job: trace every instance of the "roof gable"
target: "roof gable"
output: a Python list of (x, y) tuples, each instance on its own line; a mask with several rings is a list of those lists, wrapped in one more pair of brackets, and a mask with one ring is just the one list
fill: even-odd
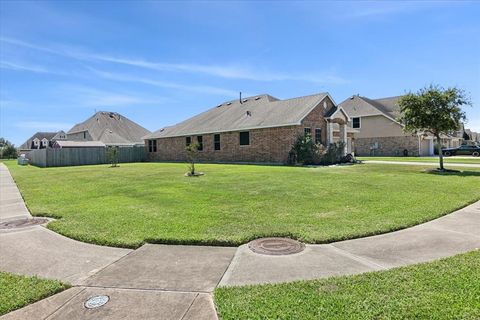
[(143, 143), (142, 137), (151, 132), (127, 118), (115, 112), (109, 112), (101, 111), (96, 113), (85, 121), (76, 125), (69, 130), (67, 134), (77, 133), (79, 132), (88, 131), (94, 141), (101, 141), (110, 144), (130, 144)]
[(397, 123), (400, 123), (396, 120), (400, 115), (400, 110), (398, 104), (398, 100), (402, 97), (400, 96), (387, 98), (375, 99), (371, 99), (361, 96), (355, 95), (343, 101), (339, 106), (343, 108), (350, 117), (359, 117), (380, 115), (385, 117)]
[(31, 149), (31, 145), (33, 140), (35, 139), (39, 139), (37, 140), (40, 141), (44, 139), (51, 140), (60, 132), (62, 132), (64, 131), (60, 131), (58, 132), (37, 132), (19, 147), (20, 150), (26, 150)]
[(329, 96), (327, 92), (318, 94), (284, 100), (280, 100), (267, 94), (244, 98), (241, 100), (234, 100), (226, 102), (173, 126), (163, 128), (143, 138), (147, 139), (194, 135), (219, 132), (246, 130), (293, 125), (299, 125), (304, 118), (325, 98)]

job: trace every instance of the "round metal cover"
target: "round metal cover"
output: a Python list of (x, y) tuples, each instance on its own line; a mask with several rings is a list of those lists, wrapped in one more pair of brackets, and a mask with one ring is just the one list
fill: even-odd
[(298, 253), (305, 249), (305, 245), (302, 243), (292, 239), (286, 238), (261, 238), (251, 241), (248, 245), (249, 249), (256, 253), (260, 254), (269, 255), (288, 255)]
[(92, 309), (100, 307), (106, 304), (109, 300), (109, 296), (105, 295), (100, 295), (98, 296), (94, 296), (85, 301), (84, 306), (88, 309)]
[(47, 218), (25, 218), (21, 219), (18, 219), (4, 222), (0, 223), (0, 229), (8, 229), (23, 228), (46, 223), (49, 221)]

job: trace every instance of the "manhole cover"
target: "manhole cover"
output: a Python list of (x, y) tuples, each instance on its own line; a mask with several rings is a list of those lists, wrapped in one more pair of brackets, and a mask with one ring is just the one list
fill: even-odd
[(0, 223), (0, 229), (8, 229), (23, 228), (31, 226), (43, 224), (48, 222), (49, 220), (46, 218), (26, 218), (22, 219), (18, 219), (10, 221)]
[(254, 252), (259, 254), (270, 255), (286, 255), (298, 253), (304, 250), (305, 246), (304, 244), (295, 240), (287, 238), (262, 238), (251, 241), (247, 246)]
[(100, 307), (106, 304), (109, 300), (109, 296), (105, 295), (101, 295), (99, 296), (94, 296), (85, 301), (84, 306), (88, 309), (92, 309)]

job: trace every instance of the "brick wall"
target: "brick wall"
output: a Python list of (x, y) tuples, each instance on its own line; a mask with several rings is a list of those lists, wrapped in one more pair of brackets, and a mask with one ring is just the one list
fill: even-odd
[[(410, 156), (418, 156), (418, 138), (415, 136), (397, 136), (395, 137), (387, 137), (365, 138), (357, 138), (354, 140), (355, 148), (354, 146), (356, 156), (368, 156), (372, 155), (379, 156), (403, 156), (403, 150), (407, 149)], [(371, 147), (376, 141), (378, 144), (378, 148), (372, 154)]]
[[(312, 136), (314, 136), (316, 128), (322, 128), (322, 142), (326, 141), (326, 123), (323, 116), (324, 112), (324, 104), (322, 100), (304, 119), (301, 125), (250, 130), (250, 146), (241, 146), (239, 142), (239, 132), (228, 132), (220, 133), (221, 150), (214, 150), (214, 134), (203, 134), (203, 150), (197, 152), (197, 157), (198, 161), (209, 162), (251, 162), (284, 163), (288, 163), (288, 155), (294, 142), (299, 135), (304, 135), (304, 127), (310, 127)], [(149, 153), (149, 160), (154, 161), (186, 161), (186, 155), (185, 149), (186, 145), (186, 136), (174, 137), (157, 139), (157, 152), (153, 153)], [(327, 109), (333, 106), (333, 103), (326, 97)], [(191, 136), (192, 142), (197, 142), (196, 136)]]

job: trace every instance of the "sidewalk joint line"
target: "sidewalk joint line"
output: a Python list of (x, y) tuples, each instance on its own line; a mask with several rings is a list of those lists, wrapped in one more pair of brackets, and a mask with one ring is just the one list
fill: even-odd
[(188, 307), (185, 312), (181, 317), (180, 320), (183, 320), (188, 313), (189, 311), (193, 305), (195, 301), (199, 295), (199, 293), (197, 293)]
[(197, 290), (193, 290), (189, 291), (183, 290), (165, 289), (159, 288), (145, 288), (127, 287), (123, 287), (119, 286), (119, 287), (112, 286), (90, 285), (78, 285), (78, 287), (92, 288), (101, 289), (117, 289), (122, 290), (143, 291), (161, 292), (168, 293), (193, 293), (200, 294), (198, 293), (207, 294), (211, 294), (211, 292), (209, 291)]
[[(81, 288), (81, 290), (75, 294), (70, 298), (68, 299), (57, 308), (54, 311), (44, 318), (44, 320), (46, 320), (52, 316), (62, 308), (68, 303), (76, 297), (85, 290), (85, 288)], [(75, 286), (72, 286), (72, 288), (75, 288)], [(42, 301), (41, 299), (40, 301)]]
[(368, 259), (354, 254), (347, 251), (334, 246), (333, 244), (326, 245), (329, 246), (334, 249), (338, 253), (344, 256), (360, 263), (364, 265), (372, 268), (376, 270), (385, 270), (389, 268), (387, 267), (379, 264)]

